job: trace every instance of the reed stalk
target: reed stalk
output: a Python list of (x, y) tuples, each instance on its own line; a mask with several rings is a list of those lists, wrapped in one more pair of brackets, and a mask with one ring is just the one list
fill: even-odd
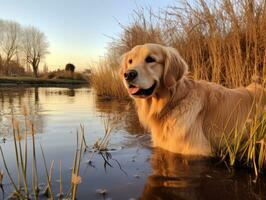
[(52, 200), (54, 199), (52, 190), (51, 185), (50, 179), (52, 178), (50, 178), (51, 172), (51, 167), (50, 170), (50, 176), (49, 174), (46, 162), (46, 160), (42, 146), (43, 145), (40, 145), (42, 156), (45, 169), (45, 173), (47, 181), (47, 185), (49, 193), (50, 196), (48, 197)]

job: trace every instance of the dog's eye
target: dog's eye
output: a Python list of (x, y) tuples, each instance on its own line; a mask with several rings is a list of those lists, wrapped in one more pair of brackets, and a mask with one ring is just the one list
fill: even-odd
[(129, 59), (128, 63), (129, 61), (129, 64), (132, 64), (132, 59)]
[(149, 56), (147, 56), (145, 60), (145, 62), (150, 63), (155, 62), (155, 59), (153, 57)]

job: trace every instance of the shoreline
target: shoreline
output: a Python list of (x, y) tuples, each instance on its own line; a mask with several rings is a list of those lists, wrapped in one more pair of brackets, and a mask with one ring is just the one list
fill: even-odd
[(19, 86), (30, 87), (58, 87), (62, 86), (66, 87), (71, 86), (90, 86), (90, 84), (88, 81), (84, 80), (63, 79), (47, 79), (49, 80), (41, 79), (36, 79), (32, 77), (0, 77), (0, 87), (15, 87)]

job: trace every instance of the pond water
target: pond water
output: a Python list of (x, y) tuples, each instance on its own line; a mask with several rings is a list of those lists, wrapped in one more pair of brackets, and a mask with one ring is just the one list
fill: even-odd
[[(23, 132), (23, 126), (25, 115), (28, 120), (33, 122), (36, 133), (35, 137), (39, 182), (43, 187), (46, 180), (45, 171), (40, 149), (40, 145), (42, 145), (48, 166), (54, 160), (52, 180), (52, 189), (54, 194), (59, 193), (59, 161), (62, 161), (62, 180), (64, 194), (68, 192), (70, 185), (71, 173), (76, 147), (76, 132), (80, 129), (80, 125), (84, 125), (86, 142), (89, 148), (82, 156), (79, 174), (82, 179), (77, 192), (77, 199), (110, 199), (117, 200), (141, 199), (145, 200), (162, 199), (168, 200), (173, 199), (266, 199), (266, 181), (264, 176), (255, 180), (252, 173), (244, 169), (230, 170), (216, 160), (187, 157), (173, 154), (163, 150), (150, 147), (150, 135), (140, 127), (133, 105), (129, 101), (105, 100), (98, 98), (90, 88), (48, 88), (0, 87), (0, 144), (3, 150), (8, 167), (15, 180), (17, 176), (13, 137), (12, 132), (12, 114), (21, 125), (21, 132)], [(95, 153), (90, 163), (87, 162), (92, 154), (90, 150), (99, 137), (103, 138), (106, 124), (113, 128), (108, 145), (109, 152)], [(7, 199), (13, 189), (5, 172), (3, 183), (4, 193), (0, 193), (0, 199)], [(32, 171), (30, 167), (32, 163), (31, 150), (31, 137), (28, 135), (28, 163), (27, 178), (30, 183)], [(99, 193), (99, 188), (107, 191), (105, 195)], [(2, 157), (0, 163), (0, 169), (4, 169)], [(23, 149), (25, 138), (21, 140)]]

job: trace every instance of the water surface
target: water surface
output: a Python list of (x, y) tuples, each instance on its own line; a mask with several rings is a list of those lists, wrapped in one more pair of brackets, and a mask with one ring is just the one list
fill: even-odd
[[(52, 185), (54, 194), (58, 193), (59, 189), (59, 161), (62, 160), (63, 186), (64, 193), (68, 192), (74, 155), (76, 147), (76, 131), (80, 129), (80, 124), (84, 125), (86, 141), (90, 149), (99, 137), (103, 137), (104, 131), (104, 122), (109, 121), (113, 128), (108, 146), (109, 166), (104, 160), (101, 154), (95, 154), (91, 164), (86, 163), (92, 154), (89, 150), (84, 153), (80, 170), (82, 181), (78, 188), (77, 199), (143, 199), (147, 200), (162, 199), (266, 199), (266, 181), (264, 176), (255, 180), (253, 174), (244, 169), (230, 171), (222, 164), (210, 159), (201, 159), (176, 155), (160, 149), (151, 148), (149, 134), (140, 127), (132, 103), (125, 101), (99, 99), (90, 88), (34, 88), (12, 87), (0, 87), (0, 143), (2, 147), (10, 170), (13, 176), (16, 177), (16, 166), (12, 136), (11, 119), (12, 113), (21, 124), (23, 131), (24, 115), (33, 122), (35, 127), (38, 165), (38, 171), (41, 183), (45, 183), (44, 167), (40, 152), (40, 144), (43, 147), (48, 165), (54, 159), (54, 165)], [(5, 199), (11, 193), (12, 187), (6, 175), (4, 179)], [(102, 195), (96, 191), (100, 189), (106, 189), (108, 194)], [(31, 171), (29, 166), (28, 174), (28, 179), (31, 180)], [(28, 166), (32, 165), (30, 152)], [(28, 142), (31, 146), (31, 137), (28, 137)], [(3, 169), (3, 164), (1, 159), (0, 168)], [(3, 198), (0, 193), (0, 199)]]

